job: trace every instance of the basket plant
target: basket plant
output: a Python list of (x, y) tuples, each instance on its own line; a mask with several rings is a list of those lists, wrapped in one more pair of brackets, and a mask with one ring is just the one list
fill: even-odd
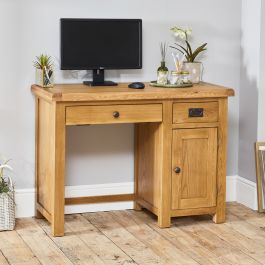
[(54, 83), (54, 76), (53, 63), (51, 57), (47, 55), (43, 54), (39, 55), (41, 56), (37, 56), (35, 61), (34, 62), (34, 66), (36, 69), (36, 84), (42, 87), (46, 87), (45, 88), (49, 87), (53, 87)]
[(15, 206), (14, 193), (14, 189), (11, 177), (5, 174), (6, 171), (12, 171), (12, 168), (8, 165), (8, 161), (4, 161), (6, 162), (0, 163), (0, 231), (13, 230), (15, 226)]
[(201, 62), (197, 61), (198, 56), (203, 52), (207, 50), (207, 43), (204, 43), (195, 49), (192, 48), (189, 38), (191, 37), (192, 33), (192, 29), (185, 29), (175, 26), (170, 29), (174, 33), (175, 37), (179, 38), (184, 44), (175, 43), (176, 46), (169, 46), (174, 49), (175, 49), (179, 52), (185, 57), (184, 68), (183, 70), (188, 71), (190, 72), (192, 79), (193, 83), (199, 83), (201, 79), (202, 71), (202, 66)]

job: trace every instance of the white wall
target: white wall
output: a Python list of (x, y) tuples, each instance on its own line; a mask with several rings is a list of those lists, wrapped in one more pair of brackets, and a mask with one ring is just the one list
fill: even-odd
[[(59, 18), (64, 17), (134, 18), (143, 18), (143, 70), (110, 71), (106, 74), (113, 80), (120, 81), (130, 81), (137, 80), (146, 81), (154, 79), (156, 75), (156, 69), (159, 63), (159, 42), (166, 40), (173, 42), (169, 29), (174, 24), (191, 26), (194, 31), (194, 42), (201, 43), (205, 41), (209, 42), (209, 49), (203, 60), (205, 68), (204, 80), (236, 88), (236, 97), (230, 100), (229, 113), (229, 135), (228, 176), (237, 174), (238, 152), (238, 97), (240, 58), (240, 38), (241, 0), (187, 0), (183, 1), (171, 0), (160, 1), (156, 0), (101, 0), (97, 1), (81, 0), (0, 0), (0, 30), (1, 34), (0, 47), (0, 152), (13, 159), (12, 164), (16, 170), (15, 181), (18, 188), (31, 188), (34, 184), (34, 99), (30, 91), (30, 86), (34, 81), (34, 71), (32, 64), (34, 57), (42, 52), (46, 52), (55, 57), (58, 65), (59, 51)], [(133, 129), (131, 125), (76, 127), (67, 130), (67, 185), (77, 185), (95, 183), (132, 181), (133, 175)], [(75, 73), (57, 71), (57, 82), (81, 82), (85, 72)], [(169, 66), (173, 65), (169, 56)]]
[(239, 175), (252, 181), (255, 181), (254, 144), (257, 140), (257, 131), (258, 123), (257, 119), (258, 111), (258, 99), (259, 79), (260, 49), (260, 34), (261, 4), (261, 0), (242, 0), (242, 17), (241, 30), (242, 34), (241, 43), (241, 71), (240, 94), (239, 138)]
[(264, 105), (265, 99), (265, 49), (265, 3), (263, 0), (261, 3), (261, 27), (260, 54), (260, 71), (259, 73), (260, 77), (259, 98), (258, 121), (258, 141), (265, 141), (265, 103)]
[(257, 141), (265, 141), (265, 125), (264, 121), (265, 115), (265, 74), (264, 76), (265, 68), (265, 3), (261, 0), (242, 0), (242, 24), (241, 29), (242, 33), (241, 48), (241, 73), (240, 96), (239, 136), (239, 174), (240, 176), (250, 180), (256, 182), (256, 177), (254, 155), (254, 143)]

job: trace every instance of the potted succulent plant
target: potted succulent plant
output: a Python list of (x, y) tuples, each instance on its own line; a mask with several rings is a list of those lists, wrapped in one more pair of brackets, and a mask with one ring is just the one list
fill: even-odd
[(41, 55), (36, 57), (36, 61), (34, 61), (34, 66), (36, 69), (36, 84), (42, 87), (53, 87), (54, 83), (54, 78), (53, 63), (50, 56), (42, 54)]
[(202, 63), (196, 60), (198, 56), (199, 55), (206, 50), (207, 43), (205, 43), (200, 46), (194, 50), (193, 50), (189, 41), (189, 37), (192, 33), (192, 29), (183, 29), (179, 27), (175, 26), (171, 28), (171, 30), (175, 36), (179, 38), (185, 42), (185, 47), (181, 44), (176, 43), (175, 42), (176, 46), (169, 46), (177, 50), (184, 55), (186, 60), (184, 63), (184, 70), (189, 72), (191, 76), (191, 81), (194, 83), (198, 83), (201, 81), (202, 69)]
[(2, 163), (0, 161), (0, 231), (13, 230), (15, 226), (15, 206), (14, 193), (14, 189), (12, 181), (10, 177), (11, 176), (5, 175), (5, 171), (8, 170), (12, 170), (12, 168), (8, 165), (8, 161), (6, 161)]

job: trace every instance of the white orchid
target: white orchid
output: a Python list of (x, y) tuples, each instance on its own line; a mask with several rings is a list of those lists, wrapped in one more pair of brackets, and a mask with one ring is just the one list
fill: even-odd
[(193, 35), (192, 34), (192, 29), (190, 28), (186, 30), (186, 34), (189, 36)]
[(185, 29), (180, 28), (180, 27), (175, 26), (171, 28), (171, 31), (174, 33), (175, 37), (178, 37), (184, 40), (187, 40), (187, 38), (189, 35), (190, 37), (192, 33), (192, 29), (191, 28)]
[(9, 169), (7, 170), (13, 171), (13, 168), (10, 166), (6, 164), (2, 164), (4, 165), (0, 165), (0, 171), (4, 169)]
[(193, 50), (188, 38), (188, 37), (192, 35), (192, 29), (190, 28), (185, 29), (175, 26), (170, 29), (176, 37), (181, 38), (186, 45), (186, 47), (183, 46), (183, 44), (176, 43), (175, 42), (176, 46), (170, 46), (170, 47), (175, 49), (179, 52), (185, 56), (187, 62), (195, 62), (196, 57), (201, 53), (207, 50), (206, 45), (207, 47), (207, 43), (205, 43), (198, 47), (197, 49)]
[(10, 161), (6, 160), (8, 161), (2, 162), (2, 164), (0, 164), (0, 194), (5, 192), (9, 192), (10, 191), (8, 182), (7, 182), (5, 177), (4, 174), (4, 170), (8, 170), (13, 171), (13, 168), (7, 164)]

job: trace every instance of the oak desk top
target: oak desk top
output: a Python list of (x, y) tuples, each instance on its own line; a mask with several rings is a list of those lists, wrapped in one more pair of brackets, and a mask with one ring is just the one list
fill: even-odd
[(145, 83), (145, 89), (132, 89), (128, 88), (128, 83), (121, 83), (117, 86), (105, 87), (91, 87), (80, 84), (58, 84), (51, 88), (43, 88), (36, 85), (31, 86), (32, 91), (35, 95), (48, 101), (56, 101), (60, 102), (75, 101), (112, 101), (127, 100), (125, 101), (136, 100), (176, 99), (195, 98), (222, 98), (232, 96), (234, 96), (234, 91), (233, 89), (207, 83), (201, 83), (189, 88), (162, 88), (152, 87), (147, 83)]

